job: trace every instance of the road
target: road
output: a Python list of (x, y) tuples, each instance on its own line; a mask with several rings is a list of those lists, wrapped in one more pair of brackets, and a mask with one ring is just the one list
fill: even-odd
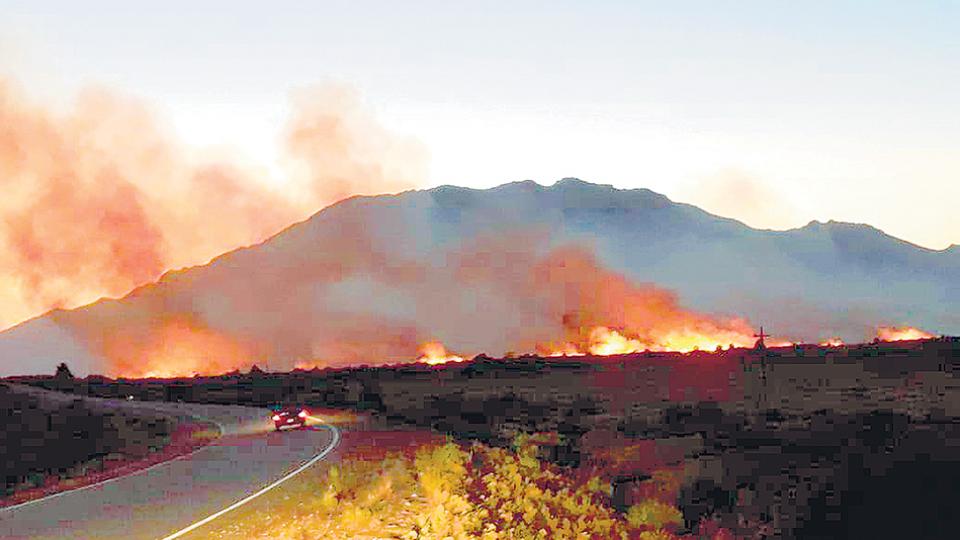
[(315, 425), (302, 429), (274, 432), (266, 410), (232, 406), (157, 404), (165, 408), (189, 408), (192, 414), (220, 423), (224, 435), (212, 444), (184, 457), (96, 486), (67, 492), (18, 507), (0, 509), (0, 539), (155, 539), (163, 538), (211, 515), (254, 493), (275, 481), (335, 443), (333, 430), (324, 425)]

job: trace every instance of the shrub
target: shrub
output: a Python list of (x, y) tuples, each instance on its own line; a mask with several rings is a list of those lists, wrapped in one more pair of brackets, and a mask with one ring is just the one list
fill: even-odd
[[(526, 437), (519, 437), (512, 450), (493, 448), (477, 443), (466, 448), (450, 442), (423, 445), (412, 456), (394, 452), (379, 460), (347, 459), (304, 482), (303, 495), (295, 492), (288, 496), (298, 503), (278, 505), (278, 511), (260, 512), (247, 518), (256, 522), (251, 531), (240, 531), (235, 523), (226, 536), (260, 536), (281, 539), (318, 538), (362, 538), (455, 539), (480, 538), (488, 540), (509, 539), (599, 538), (661, 538), (674, 537), (659, 527), (675, 523), (680, 511), (661, 502), (633, 511), (633, 519), (611, 508), (605, 482), (595, 477), (580, 482), (566, 470), (537, 460), (537, 449)], [(223, 531), (210, 537), (225, 537)]]

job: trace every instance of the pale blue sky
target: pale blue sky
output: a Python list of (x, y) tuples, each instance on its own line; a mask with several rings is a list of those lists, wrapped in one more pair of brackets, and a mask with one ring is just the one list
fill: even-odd
[(895, 235), (937, 249), (960, 241), (960, 62), (960, 2), (286, 2), (269, 8), (265, 2), (110, 2), (0, 2), (0, 69), (47, 99), (65, 96), (94, 83), (146, 100), (185, 141), (198, 146), (233, 146), (257, 161), (273, 161), (291, 91), (319, 82), (338, 81), (355, 86), (388, 129), (420, 139), (430, 153), (429, 185), (449, 183), (481, 187), (530, 178), (547, 184), (567, 175), (624, 187), (647, 187), (758, 226), (783, 228), (829, 218), (872, 223)]

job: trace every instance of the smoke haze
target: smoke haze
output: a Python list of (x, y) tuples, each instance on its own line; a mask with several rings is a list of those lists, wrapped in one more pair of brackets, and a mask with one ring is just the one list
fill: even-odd
[[(11, 324), (55, 307), (72, 307), (139, 287), (121, 301), (105, 301), (33, 321), (4, 333), (0, 345), (5, 370), (22, 373), (45, 372), (61, 361), (82, 363), (77, 371), (133, 376), (215, 373), (257, 364), (275, 369), (403, 362), (418, 358), (425, 343), (441, 343), (458, 355), (611, 351), (744, 345), (752, 342), (752, 322), (762, 321), (794, 339), (869, 339), (878, 324), (950, 328), (958, 260), (950, 253), (922, 252), (866, 226), (817, 222), (785, 233), (756, 231), (646, 190), (621, 190), (568, 178), (549, 187), (523, 181), (483, 191), (447, 186), (390, 197), (348, 198), (353, 194), (403, 190), (418, 185), (427, 156), (418, 144), (382, 129), (349, 89), (326, 85), (297, 93), (283, 140), (285, 178), (272, 189), (250, 169), (229, 160), (199, 159), (167, 132), (144, 104), (102, 91), (85, 92), (63, 113), (32, 102), (9, 80), (0, 84), (0, 203), (0, 295), (2, 324)], [(256, 243), (337, 200), (341, 201), (249, 250), (234, 248)], [(216, 256), (207, 266), (175, 271), (169, 269), (202, 263)], [(817, 308), (806, 311), (795, 299), (801, 297)], [(747, 202), (762, 206), (765, 197), (756, 194)]]
[(29, 100), (13, 80), (0, 80), (0, 187), (5, 192), (0, 207), (0, 327), (6, 327), (53, 308), (74, 307), (104, 296), (117, 296), (159, 277), (167, 269), (203, 263), (220, 253), (261, 240), (326, 205), (355, 194), (393, 192), (415, 187), (424, 177), (426, 153), (417, 142), (388, 133), (370, 116), (352, 89), (330, 85), (301, 90), (295, 97), (284, 144), (288, 177), (275, 190), (236, 163), (198, 159), (165, 130), (144, 104), (100, 90), (85, 91), (63, 112)]
[[(215, 261), (212, 275), (195, 282), (173, 275), (165, 280), (167, 286), (147, 287), (126, 305), (105, 306), (83, 318), (57, 313), (57, 320), (67, 326), (106, 362), (102, 369), (110, 375), (143, 376), (220, 373), (257, 364), (275, 369), (318, 366), (323, 367), (413, 361), (424, 343), (437, 338), (450, 341), (466, 354), (530, 351), (556, 341), (580, 343), (591, 327), (602, 324), (622, 329), (626, 335), (652, 340), (664, 332), (690, 327), (705, 331), (751, 332), (744, 321), (719, 319), (682, 308), (674, 294), (650, 284), (634, 284), (624, 276), (603, 268), (590, 251), (578, 246), (548, 247), (534, 232), (477, 240), (424, 263), (373, 242), (359, 229), (344, 230), (340, 242), (330, 236), (312, 253), (299, 252), (295, 260), (259, 262), (260, 277), (252, 272), (219, 272)], [(391, 303), (406, 305), (406, 313), (389, 313)], [(371, 296), (385, 296), (383, 305), (369, 301)], [(240, 266), (254, 261), (233, 261)]]

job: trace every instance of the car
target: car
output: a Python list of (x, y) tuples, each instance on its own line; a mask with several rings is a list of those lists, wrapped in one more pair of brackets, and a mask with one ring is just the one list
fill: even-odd
[(276, 431), (280, 431), (282, 427), (288, 426), (301, 427), (305, 426), (309, 413), (305, 408), (296, 406), (287, 406), (279, 409), (271, 416), (274, 422)]

